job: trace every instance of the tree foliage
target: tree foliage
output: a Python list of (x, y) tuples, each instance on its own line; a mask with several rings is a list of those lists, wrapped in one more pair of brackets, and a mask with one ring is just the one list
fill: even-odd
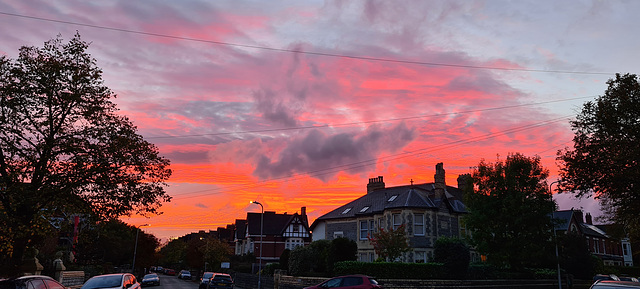
[[(88, 226), (81, 230), (76, 247), (76, 260), (79, 265), (102, 264), (104, 271), (99, 273), (112, 273), (112, 267), (126, 267), (132, 265), (132, 258), (134, 250), (136, 234), (139, 228), (127, 224), (119, 220), (115, 219), (100, 222)], [(140, 268), (152, 266), (158, 261), (155, 250), (159, 247), (159, 241), (154, 235), (145, 233), (143, 229), (138, 232), (138, 246), (136, 252), (136, 268)]]
[(579, 279), (591, 279), (597, 272), (596, 271), (598, 264), (598, 259), (596, 256), (595, 260), (589, 250), (588, 244), (582, 235), (572, 232), (568, 232), (570, 233), (558, 235), (557, 242), (558, 242), (561, 267), (568, 273), (573, 275)]
[(90, 213), (106, 218), (112, 218), (133, 213), (156, 213), (161, 203), (170, 200), (164, 189), (166, 180), (170, 177), (169, 161), (158, 155), (158, 149), (139, 135), (135, 126), (124, 116), (120, 114), (111, 99), (116, 96), (103, 83), (101, 70), (94, 59), (86, 52), (88, 45), (77, 33), (67, 44), (59, 37), (45, 42), (44, 47), (21, 47), (17, 59), (0, 56), (0, 215), (3, 231), (2, 243), (10, 242), (13, 266), (17, 265), (26, 246), (31, 246), (42, 236), (37, 226), (47, 226), (45, 220), (61, 212)]
[(437, 263), (444, 263), (444, 272), (450, 274), (449, 278), (464, 278), (469, 266), (470, 260), (470, 250), (463, 240), (457, 238), (441, 237), (436, 240), (434, 248), (434, 257), (433, 261)]
[(408, 242), (408, 238), (406, 233), (404, 224), (395, 229), (391, 228), (389, 230), (385, 230), (382, 228), (368, 237), (378, 257), (386, 261), (393, 262), (397, 260), (404, 253), (410, 251), (410, 247)]
[(466, 202), (469, 212), (465, 217), (465, 221), (472, 234), (472, 242), (480, 253), (487, 255), (488, 261), (496, 265), (518, 270), (528, 266), (538, 266), (537, 262), (544, 260), (550, 244), (553, 224), (550, 216), (555, 207), (546, 182), (548, 171), (541, 166), (539, 157), (529, 157), (519, 154), (509, 154), (504, 162), (488, 163), (482, 160), (472, 176), (474, 187), (473, 192), (466, 194)]
[(182, 240), (178, 239), (174, 239), (170, 241), (160, 249), (160, 261), (159, 261), (162, 266), (169, 267), (177, 268), (183, 263), (186, 258), (187, 252), (187, 243)]
[(333, 270), (335, 263), (343, 261), (357, 261), (357, 252), (358, 250), (356, 242), (350, 239), (344, 237), (340, 237), (332, 240), (329, 250), (327, 262), (328, 268), (329, 273), (333, 273)]
[(594, 196), (601, 201), (602, 206), (614, 222), (625, 225), (627, 231), (640, 239), (640, 219), (636, 217), (640, 214), (640, 84), (635, 74), (616, 74), (616, 78), (608, 81), (608, 87), (604, 94), (593, 101), (586, 102), (571, 125), (575, 134), (573, 140), (573, 150), (567, 149), (557, 152), (560, 163), (560, 175), (559, 190), (573, 193), (580, 197)]

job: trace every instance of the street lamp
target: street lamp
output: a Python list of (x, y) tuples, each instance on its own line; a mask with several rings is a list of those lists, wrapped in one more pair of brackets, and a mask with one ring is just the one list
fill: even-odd
[(142, 224), (144, 225), (137, 226), (136, 229), (136, 237), (135, 242), (133, 259), (132, 266), (132, 273), (135, 274), (135, 267), (136, 255), (137, 251), (138, 237), (140, 229), (140, 227), (149, 226), (151, 226), (148, 224)]
[[(562, 289), (561, 278), (561, 273), (560, 268), (559, 257), (557, 239), (557, 235), (555, 226), (555, 222), (554, 221), (553, 228), (554, 235), (555, 251), (557, 263), (557, 268), (558, 288)], [(558, 183), (557, 179), (556, 181), (554, 181), (549, 184), (549, 188), (551, 195), (553, 194), (552, 187), (553, 183)], [(552, 219), (556, 218), (555, 217), (555, 205), (554, 208), (552, 212)]]
[(260, 202), (256, 201), (252, 201), (249, 203), (257, 204), (261, 206), (261, 215), (260, 234), (260, 241), (259, 266), (259, 270), (258, 289), (262, 288), (261, 287), (261, 273), (262, 257), (263, 231), (263, 224), (264, 208), (262, 204)]

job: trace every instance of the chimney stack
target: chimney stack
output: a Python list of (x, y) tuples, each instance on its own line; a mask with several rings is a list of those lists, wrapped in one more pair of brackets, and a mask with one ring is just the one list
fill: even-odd
[(590, 213), (586, 213), (585, 217), (586, 221), (587, 224), (592, 225), (593, 225), (592, 221), (592, 217)]
[(471, 186), (472, 186), (471, 179), (471, 174), (462, 174), (457, 177), (458, 188), (464, 193), (466, 193), (467, 188)]
[(301, 207), (301, 214), (299, 215), (304, 216), (306, 215), (306, 207), (302, 206), (304, 207)]
[(436, 199), (445, 197), (446, 184), (445, 181), (445, 171), (443, 167), (443, 163), (441, 162), (436, 164), (436, 172), (434, 176), (434, 187), (435, 197)]
[(383, 180), (383, 176), (379, 176), (376, 178), (369, 178), (369, 182), (367, 185), (367, 193), (373, 192), (373, 191), (386, 188), (385, 187), (385, 184)]

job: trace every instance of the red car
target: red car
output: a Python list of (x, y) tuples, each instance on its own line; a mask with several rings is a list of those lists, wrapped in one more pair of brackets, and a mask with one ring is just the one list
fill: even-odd
[(378, 282), (371, 277), (363, 275), (349, 275), (347, 276), (342, 276), (333, 278), (314, 286), (303, 288), (306, 289), (315, 289), (332, 288), (355, 289), (369, 289), (374, 288), (379, 289), (384, 288), (378, 284)]

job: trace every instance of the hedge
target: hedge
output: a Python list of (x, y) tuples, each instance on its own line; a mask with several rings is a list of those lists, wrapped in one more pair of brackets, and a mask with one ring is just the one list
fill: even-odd
[(341, 275), (358, 274), (362, 274), (381, 279), (443, 279), (440, 277), (444, 276), (444, 265), (441, 263), (403, 263), (375, 262), (371, 263), (367, 262), (347, 261), (336, 262), (334, 268), (334, 272), (336, 276)]

